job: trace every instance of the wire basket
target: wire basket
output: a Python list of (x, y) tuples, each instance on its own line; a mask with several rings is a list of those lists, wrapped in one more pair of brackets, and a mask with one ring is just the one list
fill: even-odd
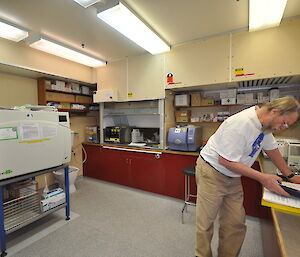
[(41, 198), (39, 192), (29, 188), (27, 188), (25, 193), (23, 193), (24, 195), (12, 200), (3, 203), (4, 211), (4, 225), (6, 232), (32, 219), (41, 214), (41, 207), (40, 202)]

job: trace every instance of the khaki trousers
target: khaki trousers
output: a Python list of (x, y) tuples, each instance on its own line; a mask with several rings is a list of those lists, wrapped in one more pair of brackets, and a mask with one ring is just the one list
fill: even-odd
[(246, 231), (245, 220), (245, 213), (243, 205), (243, 190), (240, 178), (230, 178), (217, 171), (212, 167), (200, 158), (198, 158), (196, 169), (197, 195), (196, 214), (196, 244), (195, 255), (199, 257), (212, 257), (211, 244), (213, 233), (213, 224), (218, 214), (219, 214), (219, 222), (220, 226), (219, 231), (219, 238), (218, 257), (236, 257), (239, 253), (244, 240)]

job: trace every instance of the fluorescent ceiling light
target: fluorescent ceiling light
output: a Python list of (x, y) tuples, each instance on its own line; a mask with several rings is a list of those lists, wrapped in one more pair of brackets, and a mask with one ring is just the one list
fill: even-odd
[(279, 26), (288, 0), (249, 0), (249, 31), (253, 31), (274, 27)]
[(16, 25), (14, 25), (2, 20), (0, 20), (0, 37), (17, 42), (18, 42), (22, 40), (27, 37), (28, 37), (28, 31), (25, 31), (25, 30), (15, 26)]
[(43, 37), (37, 37), (39, 38), (33, 40), (29, 42), (30, 46), (36, 49), (47, 52), (54, 55), (79, 63), (92, 67), (105, 66), (106, 62), (97, 58), (91, 56), (85, 53), (78, 51), (80, 50), (73, 49), (70, 47), (54, 41), (54, 40)]
[(158, 54), (163, 52), (170, 51), (170, 47), (151, 30), (134, 14), (125, 6), (121, 3), (118, 3), (117, 5), (109, 9), (103, 11), (97, 14), (98, 18), (99, 18), (108, 24), (134, 42), (152, 54)]
[(82, 6), (86, 8), (96, 3), (102, 1), (100, 0), (73, 0)]

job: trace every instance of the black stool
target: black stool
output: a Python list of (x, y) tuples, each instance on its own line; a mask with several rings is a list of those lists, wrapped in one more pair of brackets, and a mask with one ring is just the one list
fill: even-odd
[(187, 210), (187, 205), (191, 205), (193, 206), (197, 205), (195, 203), (190, 201), (192, 197), (193, 198), (196, 198), (197, 196), (190, 193), (190, 177), (195, 177), (195, 167), (186, 167), (181, 171), (183, 171), (185, 180), (184, 185), (185, 189), (184, 204), (183, 208), (182, 209), (182, 224), (184, 223), (183, 214), (184, 216), (184, 211)]

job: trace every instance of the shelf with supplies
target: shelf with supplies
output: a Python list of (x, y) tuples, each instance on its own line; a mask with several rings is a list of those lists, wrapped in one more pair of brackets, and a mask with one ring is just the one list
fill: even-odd
[(217, 91), (212, 91), (200, 92), (196, 93), (175, 95), (174, 110), (175, 108), (175, 117), (176, 123), (182, 123), (199, 125), (208, 124), (220, 124), (229, 117), (234, 114), (257, 103), (253, 97), (253, 94), (247, 98), (243, 94), (244, 100), (237, 93), (237, 89), (229, 89), (223, 92)]
[(105, 114), (104, 117), (115, 116), (141, 116), (156, 115), (161, 115), (158, 113), (107, 113), (109, 114)]
[[(65, 208), (66, 220), (70, 220), (70, 202), (69, 179), (69, 166), (64, 164), (62, 165), (25, 174), (15, 177), (4, 179), (0, 181), (0, 248), (1, 252), (0, 256), (7, 256), (6, 247), (6, 235), (18, 230), (60, 209)], [(64, 190), (61, 189), (59, 194), (60, 196), (65, 195), (56, 202), (52, 201), (50, 208), (48, 204), (44, 204), (48, 201), (43, 200), (42, 194), (42, 190), (37, 188), (37, 184), (33, 182), (35, 177), (56, 171), (62, 169), (64, 170), (65, 177), (64, 184)], [(57, 190), (54, 190), (47, 193), (47, 195), (52, 192)], [(46, 205), (49, 208), (45, 208)]]
[[(175, 106), (176, 109), (189, 108), (198, 108), (213, 107), (228, 107), (237, 106), (241, 106), (242, 104), (228, 104), (228, 105), (215, 104), (213, 105), (207, 105), (191, 106)], [(254, 104), (248, 104), (247, 105), (252, 105)], [(244, 104), (242, 105), (246, 105), (246, 104)]]
[(91, 111), (98, 111), (97, 104), (93, 104), (93, 91), (96, 90), (96, 84), (90, 84), (79, 82), (75, 82), (71, 80), (57, 80), (43, 77), (38, 79), (38, 105), (48, 105), (56, 107), (59, 111), (66, 111), (72, 113), (76, 116), (76, 113), (85, 114)]
[(255, 105), (262, 105), (268, 102), (270, 102), (280, 97), (291, 95), (300, 100), (299, 84), (292, 84), (288, 85), (282, 84), (276, 84), (268, 85), (266, 81), (254, 81), (250, 84), (246, 83), (241, 84), (236, 88), (227, 88), (211, 89), (195, 91), (184, 91), (180, 93), (175, 93), (174, 106), (176, 121), (178, 124), (183, 122), (190, 123), (210, 121), (216, 122), (217, 121), (222, 121), (240, 111)]
[(81, 93), (73, 92), (64, 91), (60, 90), (52, 89), (46, 89), (47, 92), (54, 92), (66, 94), (78, 95), (83, 96), (93, 96), (89, 94), (89, 95)]
[(83, 112), (92, 111), (90, 110), (86, 110), (76, 109), (72, 109), (58, 108), (58, 111), (71, 112)]
[(197, 125), (210, 124), (214, 124), (219, 125), (223, 122), (219, 121), (215, 122), (211, 121), (203, 121), (199, 122), (178, 122), (176, 123), (187, 124)]

